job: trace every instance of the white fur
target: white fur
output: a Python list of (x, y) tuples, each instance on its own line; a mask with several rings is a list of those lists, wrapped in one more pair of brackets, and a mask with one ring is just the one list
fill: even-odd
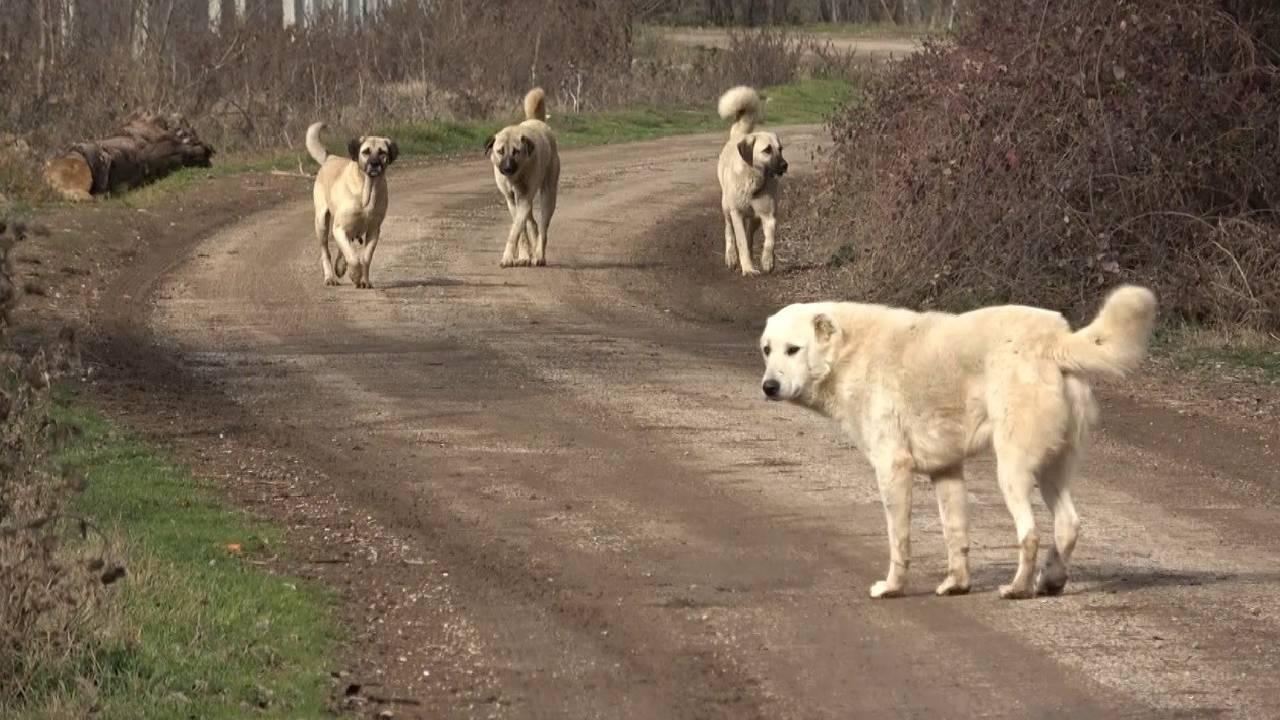
[(776, 219), (779, 190), (778, 177), (786, 172), (787, 164), (783, 157), (781, 140), (773, 133), (755, 130), (762, 117), (762, 100), (754, 88), (739, 86), (726, 91), (719, 100), (718, 109), (721, 118), (734, 120), (728, 139), (719, 156), (717, 174), (722, 191), (722, 213), (724, 218), (725, 266), (731, 269), (739, 267), (743, 276), (759, 275), (751, 259), (751, 241), (757, 229), (763, 230), (764, 240), (761, 252), (761, 270), (771, 273), (775, 264)]
[[(967, 457), (991, 447), (996, 453), (999, 485), (1015, 522), (1020, 551), (1017, 571), (1011, 583), (1000, 588), (1001, 597), (1021, 598), (1061, 592), (1067, 580), (1067, 565), (1080, 525), (1069, 490), (1070, 477), (1098, 411), (1087, 378), (1122, 374), (1135, 368), (1145, 355), (1156, 312), (1155, 296), (1145, 288), (1125, 286), (1111, 292), (1094, 322), (1074, 333), (1060, 313), (1012, 304), (958, 314), (922, 313), (876, 305), (826, 302), (790, 305), (769, 318), (760, 342), (767, 366), (762, 383), (768, 396), (806, 406), (838, 421), (874, 467), (884, 504), (891, 551), (888, 576), (871, 587), (873, 598), (902, 594), (909, 562), (909, 526), (913, 475), (929, 475), (937, 492), (948, 557), (948, 575), (936, 591), (941, 596), (969, 591), (967, 520), (962, 468)], [(1037, 484), (1054, 517), (1054, 544), (1037, 580), (1034, 575), (1038, 541), (1030, 498)]]

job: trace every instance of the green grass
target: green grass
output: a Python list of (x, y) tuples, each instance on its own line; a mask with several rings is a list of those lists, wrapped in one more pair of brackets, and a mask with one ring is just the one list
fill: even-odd
[[(112, 616), (93, 629), (75, 657), (39, 673), (32, 687), (35, 698), (23, 717), (83, 716), (80, 711), (96, 703), (101, 718), (168, 718), (319, 717), (325, 713), (328, 657), (338, 635), (328, 615), (331, 599), (321, 587), (300, 580), (267, 574), (248, 560), (273, 554), (280, 541), (279, 531), (228, 509), (186, 471), (86, 412), (59, 407), (55, 416), (84, 430), (55, 460), (86, 475), (89, 487), (77, 501), (77, 510), (122, 543), (127, 576), (113, 587)], [(242, 554), (232, 554), (226, 546), (240, 543)], [(97, 692), (84, 688), (86, 679)]]
[[(716, 114), (712, 102), (698, 107), (648, 107), (580, 114), (560, 114), (552, 107), (551, 123), (562, 146), (573, 147), (647, 140), (668, 136), (722, 130), (727, 126)], [(132, 207), (146, 207), (169, 195), (187, 191), (204, 179), (257, 171), (281, 170), (296, 171), (300, 167), (311, 173), (316, 167), (302, 148), (265, 154), (229, 156), (217, 161), (213, 168), (185, 168), (113, 200)], [(380, 128), (375, 132), (395, 139), (404, 158), (473, 153), (478, 156), (482, 153), (485, 139), (504, 125), (503, 121), (434, 122), (396, 124)], [(841, 104), (853, 97), (854, 87), (849, 81), (834, 79), (813, 79), (762, 89), (769, 100), (765, 110), (768, 125), (818, 123)], [(341, 152), (336, 143), (330, 151)]]
[(1153, 342), (1153, 350), (1165, 356), (1180, 370), (1220, 373), (1223, 368), (1243, 370), (1247, 378), (1266, 384), (1280, 384), (1280, 339), (1272, 335), (1248, 331), (1223, 332), (1186, 325), (1165, 325), (1157, 328)]

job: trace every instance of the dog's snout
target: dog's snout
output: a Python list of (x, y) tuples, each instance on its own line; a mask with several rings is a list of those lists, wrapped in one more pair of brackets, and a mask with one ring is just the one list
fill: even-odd
[(505, 158), (499, 165), (499, 171), (505, 175), (512, 175), (516, 169), (516, 165), (514, 161), (509, 158)]
[(767, 379), (762, 384), (762, 389), (765, 395), (770, 398), (777, 398), (781, 388), (779, 381), (772, 379)]
[(788, 163), (784, 160), (780, 158), (778, 165), (778, 171), (777, 171), (779, 175), (785, 174), (789, 167)]

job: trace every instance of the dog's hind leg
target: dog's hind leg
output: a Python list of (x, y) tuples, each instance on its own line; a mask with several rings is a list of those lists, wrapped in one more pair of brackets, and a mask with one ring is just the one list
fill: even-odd
[(327, 211), (315, 216), (315, 233), (320, 246), (320, 256), (324, 278), (324, 283), (331, 286), (340, 284), (338, 278), (342, 273), (336, 271), (331, 257), (328, 240), (329, 240), (331, 217)]
[(1054, 545), (1050, 550), (1036, 582), (1037, 593), (1048, 595), (1062, 594), (1068, 579), (1068, 564), (1078, 537), (1080, 523), (1069, 488), (1077, 460), (1075, 448), (1068, 448), (1061, 453), (1039, 473), (1039, 482), (1042, 496), (1054, 519)]
[(964, 483), (962, 465), (931, 475), (937, 500), (947, 553), (948, 575), (935, 591), (938, 596), (966, 594), (970, 588), (969, 566), (968, 562), (970, 549), (968, 535), (967, 510), (967, 494)]
[(553, 183), (539, 192), (539, 205), (538, 232), (533, 253), (533, 265), (538, 266), (546, 266), (546, 247), (550, 224), (556, 208), (557, 200), (557, 187)]
[(900, 596), (905, 588), (906, 576), (910, 561), (910, 519), (913, 471), (910, 457), (900, 451), (890, 460), (876, 464), (876, 475), (884, 507), (890, 548), (890, 564), (886, 579), (873, 584), (869, 592), (872, 598), (883, 598)]
[(1008, 599), (1020, 599), (1033, 597), (1035, 565), (1038, 548), (1038, 537), (1031, 500), (1031, 494), (1036, 482), (1033, 470), (1035, 460), (1027, 456), (1022, 448), (1012, 443), (996, 442), (997, 472), (999, 485), (1010, 513), (1014, 519), (1019, 549), (1018, 565), (1012, 582), (999, 588), (1000, 597)]

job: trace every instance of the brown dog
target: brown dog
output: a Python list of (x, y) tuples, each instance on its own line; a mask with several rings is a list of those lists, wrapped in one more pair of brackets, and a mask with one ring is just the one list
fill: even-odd
[[(315, 232), (321, 247), (321, 259), (325, 285), (337, 285), (347, 266), (351, 267), (352, 282), (359, 288), (371, 288), (370, 268), (389, 201), (385, 170), (398, 156), (398, 147), (394, 141), (381, 136), (364, 136), (350, 140), (348, 144), (348, 157), (330, 156), (319, 139), (324, 123), (313, 123), (307, 131), (306, 146), (309, 153), (321, 166), (314, 183)], [(331, 259), (328, 242), (331, 233), (341, 253), (336, 263)]]

